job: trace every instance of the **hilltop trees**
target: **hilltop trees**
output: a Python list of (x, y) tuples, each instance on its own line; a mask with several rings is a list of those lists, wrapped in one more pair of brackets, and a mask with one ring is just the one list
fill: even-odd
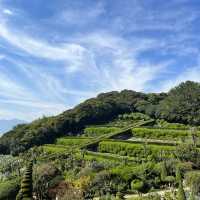
[(70, 135), (82, 131), (85, 126), (90, 125), (103, 123), (115, 118), (120, 114), (135, 112), (141, 112), (148, 115), (153, 118), (162, 119), (169, 121), (191, 124), (200, 124), (200, 84), (194, 82), (188, 81), (181, 84), (173, 89), (168, 93), (163, 93), (155, 94), (153, 93), (147, 94), (128, 90), (124, 90), (120, 92), (110, 92), (101, 94), (94, 98), (89, 99), (75, 107), (74, 109), (68, 110), (57, 116), (53, 117), (46, 117), (36, 120), (30, 124), (23, 124), (16, 127), (9, 132), (3, 135), (0, 139), (0, 153), (11, 153), (16, 155), (36, 145), (40, 145), (46, 143), (52, 143), (57, 138), (65, 134)]
[(158, 118), (162, 118), (168, 121), (179, 122), (191, 124), (196, 124), (200, 123), (200, 84), (194, 82), (189, 81), (182, 83), (178, 86), (174, 88), (169, 92), (167, 97), (159, 103), (158, 109), (156, 114)]
[(11, 131), (2, 136), (0, 140), (0, 144), (2, 149), (1, 153), (11, 153), (15, 155), (19, 153), (24, 151), (29, 148), (36, 145), (40, 145), (44, 143), (52, 143), (58, 137), (67, 133), (69, 136), (71, 133), (75, 133), (82, 130), (85, 126), (105, 122), (110, 120), (122, 113), (130, 112), (136, 109), (135, 104), (146, 97), (146, 94), (139, 93), (132, 91), (125, 90), (121, 92), (113, 92), (101, 94), (96, 98), (90, 99), (80, 104), (73, 109), (66, 111), (59, 115), (55, 117), (45, 117), (41, 119), (33, 121), (30, 125), (22, 125), (18, 126)]

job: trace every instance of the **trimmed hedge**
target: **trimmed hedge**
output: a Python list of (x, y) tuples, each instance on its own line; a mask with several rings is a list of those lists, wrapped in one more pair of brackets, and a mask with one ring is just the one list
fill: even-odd
[(163, 120), (158, 119), (157, 121), (156, 119), (156, 126), (160, 127), (161, 128), (169, 129), (184, 130), (188, 130), (190, 127), (191, 126), (179, 123), (170, 123), (162, 119)]
[(94, 152), (90, 151), (86, 151), (85, 156), (86, 159), (90, 158), (98, 160), (105, 160), (111, 162), (109, 161), (121, 162), (119, 163), (124, 162), (136, 163), (138, 160), (134, 158), (126, 156), (120, 156), (115, 154), (107, 153)]
[(21, 183), (21, 187), (20, 191), (22, 195), (22, 199), (24, 200), (25, 199), (32, 199), (32, 171), (33, 163), (31, 160), (28, 165), (23, 178)]
[[(149, 128), (133, 128), (132, 131), (134, 137), (148, 138), (155, 139), (176, 139), (185, 138), (189, 136), (190, 134), (188, 130), (177, 130), (167, 129)], [(200, 132), (197, 133), (200, 135)]]
[(146, 121), (151, 119), (151, 117), (145, 114), (137, 112), (132, 112), (134, 113), (126, 113), (118, 116), (119, 119), (126, 120), (145, 120)]
[(57, 139), (56, 144), (60, 145), (69, 146), (76, 146), (84, 144), (90, 141), (92, 139), (88, 138), (77, 138), (79, 137), (75, 138), (71, 138), (63, 137), (65, 138), (61, 138)]
[(57, 145), (51, 144), (53, 145), (48, 144), (50, 145), (43, 145), (42, 148), (44, 152), (49, 153), (59, 153), (67, 151), (68, 148), (65, 146), (61, 145)]
[[(142, 145), (146, 144), (165, 146), (176, 146), (181, 143), (179, 143), (175, 141), (158, 140), (154, 139), (142, 139), (138, 138), (140, 139), (131, 138), (130, 140), (123, 140), (117, 139), (118, 142), (120, 142), (134, 144), (144, 144)], [(103, 141), (114, 141), (114, 142), (117, 140), (111, 139), (106, 139)]]
[[(119, 136), (126, 135), (128, 134), (129, 135), (131, 134), (132, 130), (131, 130), (133, 126), (129, 126), (131, 127), (127, 127), (123, 129), (121, 129), (118, 131), (108, 134), (102, 135), (96, 138), (90, 142), (89, 142), (84, 145), (80, 146), (80, 148), (88, 148), (92, 147), (92, 148), (97, 145), (98, 145), (99, 142), (104, 140), (106, 139), (115, 138)], [(153, 122), (155, 120), (150, 120), (146, 121), (142, 121), (138, 122), (136, 126), (134, 127), (142, 126)]]
[(99, 143), (98, 151), (105, 153), (110, 153), (117, 154), (123, 156), (127, 156), (138, 157), (142, 158), (152, 155), (158, 156), (164, 153), (165, 156), (170, 157), (171, 155), (174, 151), (176, 147), (164, 145), (165, 146), (160, 145), (146, 144), (133, 144), (125, 142), (111, 141), (103, 141)]
[(91, 137), (96, 137), (106, 134), (108, 134), (119, 131), (120, 129), (121, 128), (113, 127), (88, 127), (84, 129), (84, 135)]

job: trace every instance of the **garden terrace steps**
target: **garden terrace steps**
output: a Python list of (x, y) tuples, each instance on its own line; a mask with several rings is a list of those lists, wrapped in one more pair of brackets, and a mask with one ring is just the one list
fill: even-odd
[(141, 121), (136, 124), (137, 125), (127, 127), (122, 129), (119, 131), (113, 133), (107, 134), (100, 136), (97, 138), (96, 138), (90, 142), (85, 144), (79, 147), (82, 149), (86, 148), (86, 149), (90, 148), (89, 149), (97, 150), (96, 148), (99, 142), (100, 142), (105, 139), (108, 139), (115, 138), (122, 135), (128, 134), (129, 137), (133, 136), (132, 135), (132, 128), (143, 126), (143, 125), (148, 124), (154, 121), (155, 120), (150, 120), (146, 121)]
[[(178, 130), (163, 128), (157, 128), (151, 127), (153, 128), (145, 127), (135, 127), (132, 129), (133, 135), (134, 137), (141, 138), (159, 139), (172, 140), (180, 140), (182, 141), (186, 139), (191, 136), (191, 132), (188, 130)], [(198, 131), (196, 132), (197, 136), (200, 136), (200, 132)]]

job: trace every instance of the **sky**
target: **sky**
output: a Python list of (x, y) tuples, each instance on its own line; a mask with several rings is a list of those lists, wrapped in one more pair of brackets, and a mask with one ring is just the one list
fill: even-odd
[(171, 88), (183, 81), (189, 80), (200, 81), (200, 0), (194, 0), (105, 0), (36, 0), (32, 1), (22, 0), (0, 0), (0, 119), (10, 119), (15, 118), (28, 121), (44, 116), (55, 115), (78, 104), (88, 98), (93, 97), (102, 92), (127, 89), (145, 92), (166, 92)]

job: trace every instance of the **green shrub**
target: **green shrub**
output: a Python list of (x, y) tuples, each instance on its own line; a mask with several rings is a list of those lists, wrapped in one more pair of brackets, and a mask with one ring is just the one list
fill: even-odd
[(136, 179), (137, 180), (133, 180), (131, 183), (131, 189), (134, 190), (139, 191), (137, 192), (142, 192), (144, 188), (145, 185), (143, 181)]
[(188, 130), (190, 127), (191, 126), (179, 123), (170, 123), (162, 119), (163, 120), (158, 120), (160, 119), (156, 120), (156, 126), (161, 128), (172, 129), (173, 129)]
[(22, 180), (21, 185), (20, 193), (22, 193), (22, 199), (24, 200), (25, 198), (32, 199), (32, 171), (33, 163), (31, 160), (28, 165), (24, 176)]
[(67, 147), (62, 145), (57, 145), (51, 144), (53, 145), (48, 144), (50, 145), (43, 145), (42, 148), (44, 152), (52, 154), (50, 153), (61, 153), (67, 151)]
[(140, 113), (136, 112), (138, 113), (133, 113), (127, 114), (119, 115), (119, 119), (126, 120), (146, 120), (144, 121), (149, 120), (151, 119), (149, 116), (142, 113)]
[(96, 160), (102, 162), (111, 163), (115, 162), (113, 163), (123, 163), (128, 162), (135, 163), (136, 161), (136, 159), (135, 158), (120, 156), (112, 154), (106, 154), (98, 152), (94, 152), (88, 151), (85, 154), (84, 159), (87, 160)]
[(200, 191), (200, 171), (190, 171), (192, 172), (187, 172), (185, 176), (186, 180), (187, 187), (188, 186), (189, 186), (191, 190), (191, 191), (194, 195), (198, 195)]
[[(169, 139), (171, 140), (185, 138), (189, 136), (190, 134), (188, 130), (178, 130), (166, 129), (148, 128), (133, 128), (132, 131), (134, 137), (148, 138), (153, 139)], [(199, 134), (200, 136), (200, 133)]]
[(120, 128), (114, 127), (88, 127), (84, 129), (84, 135), (91, 137), (96, 137), (106, 134), (108, 134), (116, 132), (120, 130)]
[(186, 196), (183, 188), (182, 179), (180, 182), (179, 180), (179, 185), (178, 189), (177, 200), (186, 200)]
[(7, 181), (3, 182), (0, 182), (0, 200), (14, 200), (19, 190), (19, 181), (15, 179)]
[(80, 138), (76, 137), (78, 138), (74, 138), (68, 137), (70, 138), (64, 137), (62, 138), (58, 138), (56, 142), (57, 145), (70, 146), (76, 146), (84, 144), (90, 141), (92, 139), (86, 138)]
[(125, 155), (135, 157), (141, 157), (139, 158), (150, 156), (148, 155), (160, 156), (158, 155), (163, 154), (163, 156), (170, 157), (175, 149), (175, 147), (173, 146), (162, 145), (144, 144), (140, 144), (127, 142), (109, 141), (103, 141), (99, 143), (99, 145), (98, 149), (100, 152), (117, 154), (122, 155), (123, 153), (123, 157)]

